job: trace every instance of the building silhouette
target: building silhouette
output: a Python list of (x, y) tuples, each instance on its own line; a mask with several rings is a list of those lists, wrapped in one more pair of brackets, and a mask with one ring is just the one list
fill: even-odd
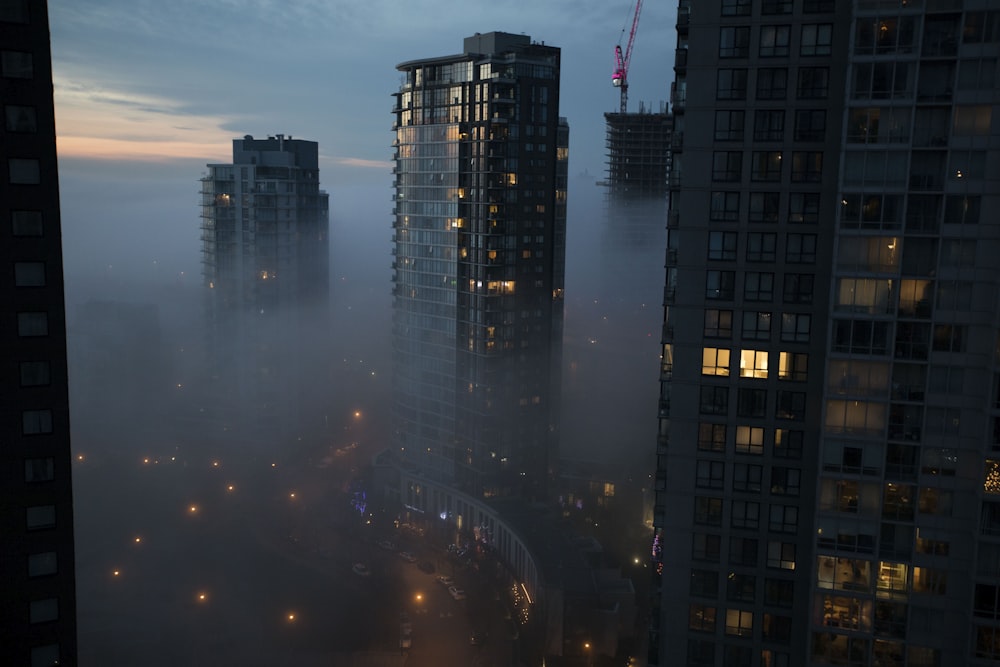
[(63, 269), (48, 16), (46, 2), (0, 2), (0, 98), (3, 102), (4, 130), (0, 144), (0, 205), (3, 221), (0, 225), (0, 254), (3, 258), (4, 278), (1, 282), (4, 324), (0, 328), (0, 355), (3, 371), (0, 387), (0, 574), (4, 599), (0, 608), (0, 652), (6, 665), (75, 665), (77, 657), (73, 516)]
[(318, 143), (277, 134), (261, 140), (248, 135), (233, 141), (233, 164), (208, 164), (208, 172), (201, 180), (203, 276), (206, 289), (207, 359), (214, 387), (213, 411), (226, 428), (241, 428), (258, 440), (285, 437), (299, 427), (306, 372), (323, 364), (305, 356), (311, 342), (326, 335), (329, 292), (328, 194), (319, 188)]
[(396, 66), (403, 73), (394, 108), (395, 183), (393, 289), (393, 445), (413, 466), (475, 497), (519, 496), (536, 498), (544, 496), (551, 454), (557, 441), (558, 394), (563, 307), (568, 127), (558, 114), (560, 49), (535, 43), (527, 36), (495, 32), (467, 37), (461, 54), (406, 62)]
[(678, 11), (673, 109), (675, 124), (668, 239), (652, 557), (655, 570), (649, 665), (986, 665), (1000, 660), (998, 582), (1000, 575), (1000, 389), (997, 350), (998, 239), (992, 223), (998, 216), (996, 124), (1000, 12), (988, 1), (681, 0)]

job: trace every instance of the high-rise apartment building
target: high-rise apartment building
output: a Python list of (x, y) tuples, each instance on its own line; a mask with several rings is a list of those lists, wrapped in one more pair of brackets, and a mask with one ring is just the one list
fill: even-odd
[(21, 1), (0, 2), (0, 95), (4, 119), (0, 142), (0, 262), (3, 266), (0, 350), (3, 372), (0, 382), (0, 576), (3, 592), (0, 607), (0, 654), (7, 665), (75, 665), (77, 658), (76, 612), (70, 437), (61, 231), (47, 3)]
[(1000, 9), (990, 0), (684, 0), (679, 3), (673, 105), (675, 132), (668, 244), (653, 555), (656, 572), (649, 665), (823, 665), (936, 667), (995, 664), (1000, 657), (1000, 370), (997, 271), (1000, 157), (993, 114), (999, 111)]
[(558, 436), (558, 397), (563, 308), (568, 127), (559, 114), (560, 49), (532, 42), (528, 36), (494, 32), (466, 37), (462, 54), (405, 62), (396, 68), (404, 74), (394, 107), (395, 187), (393, 289), (393, 447), (427, 475), (474, 496), (543, 495), (552, 451)]
[(213, 376), (243, 422), (252, 418), (251, 430), (271, 436), (294, 425), (304, 369), (317, 361), (301, 359), (305, 341), (323, 331), (329, 296), (328, 194), (319, 188), (318, 143), (277, 135), (258, 140), (249, 135), (233, 141), (233, 164), (208, 164), (208, 173), (201, 179), (203, 275), (207, 291), (208, 357)]

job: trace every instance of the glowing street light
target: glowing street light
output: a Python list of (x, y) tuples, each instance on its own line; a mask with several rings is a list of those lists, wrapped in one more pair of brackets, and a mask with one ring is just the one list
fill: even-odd
[(295, 621), (297, 617), (295, 613), (293, 612), (289, 612), (286, 617), (288, 622), (291, 623)]
[(198, 506), (196, 505), (190, 505), (188, 509), (190, 515), (191, 514), (196, 514), (198, 511)]

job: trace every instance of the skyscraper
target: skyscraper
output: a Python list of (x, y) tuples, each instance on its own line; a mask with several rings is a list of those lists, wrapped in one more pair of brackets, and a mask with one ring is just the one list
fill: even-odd
[(221, 390), (217, 396), (229, 398), (232, 410), (253, 421), (249, 430), (272, 437), (293, 427), (301, 397), (303, 371), (317, 361), (302, 359), (305, 341), (325, 330), (329, 290), (328, 194), (319, 186), (318, 143), (277, 135), (258, 140), (249, 135), (233, 141), (233, 164), (208, 164), (209, 172), (201, 179), (203, 272), (207, 292), (208, 346), (209, 367)]
[(0, 290), (3, 305), (0, 347), (3, 371), (0, 387), (0, 578), (4, 590), (0, 608), (0, 651), (6, 664), (31, 665), (75, 665), (77, 653), (74, 547), (69, 412), (61, 234), (48, 18), (46, 2), (0, 2), (0, 99), (3, 103), (4, 129), (0, 143), (0, 211), (0, 254), (5, 271)]
[(1000, 448), (997, 297), (1000, 275), (990, 260), (1000, 248), (991, 222), (1000, 212), (996, 183), (1000, 160), (992, 116), (998, 108), (997, 59), (1000, 54), (1000, 14), (988, 0), (856, 0), (850, 3), (827, 0), (680, 1), (673, 106), (676, 131), (668, 244), (653, 555), (659, 592), (653, 612), (650, 665), (991, 665), (999, 658)]
[(462, 54), (405, 62), (396, 67), (404, 74), (394, 108), (395, 185), (393, 289), (393, 447), (426, 474), (475, 496), (542, 496), (546, 485), (550, 454), (557, 441), (558, 393), (563, 310), (568, 125), (558, 117), (560, 49), (532, 42), (528, 36), (496, 32), (466, 37)]

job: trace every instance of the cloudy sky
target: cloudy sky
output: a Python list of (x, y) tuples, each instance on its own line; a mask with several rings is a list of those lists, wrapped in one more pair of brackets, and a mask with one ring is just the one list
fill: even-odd
[[(563, 48), (561, 113), (571, 125), (571, 173), (589, 172), (596, 180), (604, 170), (604, 112), (618, 108), (618, 91), (610, 85), (615, 43), (626, 41), (633, 9), (632, 0), (269, 0), (49, 0), (67, 272), (153, 268), (166, 274), (198, 270), (198, 182), (206, 163), (231, 160), (231, 139), (247, 134), (258, 136), (279, 133), (320, 142), (322, 186), (331, 193), (331, 234), (336, 243), (338, 218), (364, 215), (386, 237), (390, 222), (391, 93), (399, 87), (398, 62), (459, 53), (465, 36), (495, 30), (528, 34), (535, 40)], [(674, 3), (655, 0), (644, 5), (630, 73), (630, 111), (641, 101), (657, 104), (668, 97), (674, 40)]]

